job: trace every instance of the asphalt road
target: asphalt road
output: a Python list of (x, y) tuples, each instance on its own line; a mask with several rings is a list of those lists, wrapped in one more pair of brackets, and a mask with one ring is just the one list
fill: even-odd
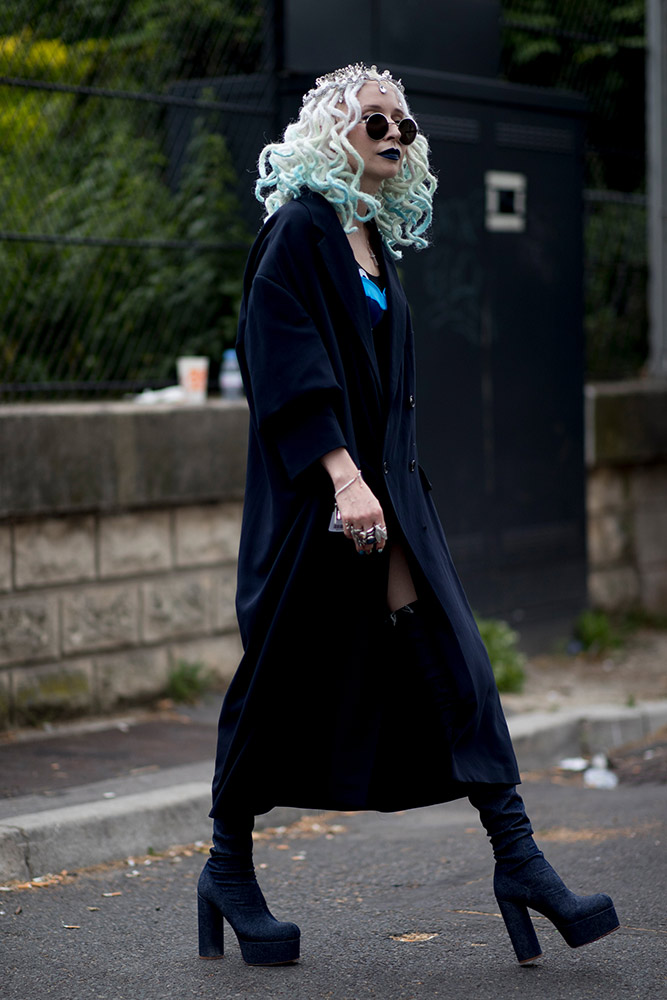
[(302, 960), (297, 966), (253, 969), (244, 965), (232, 933), (226, 935), (227, 954), (222, 961), (199, 961), (196, 948), (195, 883), (205, 857), (196, 852), (119, 864), (64, 877), (59, 884), (0, 893), (2, 956), (0, 995), (7, 1000), (54, 998), (61, 1000), (181, 1000), (188, 998), (263, 1000), (415, 1000), (445, 998), (548, 1000), (660, 1000), (667, 997), (667, 786), (643, 784), (604, 792), (544, 783), (524, 784), (524, 797), (546, 855), (576, 891), (607, 891), (614, 897), (622, 926), (618, 932), (581, 950), (571, 951), (546, 919), (535, 919), (545, 957), (530, 968), (518, 966), (491, 893), (491, 852), (473, 810), (464, 802), (393, 815), (355, 814), (316, 819), (321, 828), (308, 835), (278, 834), (257, 841), (256, 865), (269, 902), (277, 917), (296, 920), (302, 928)]

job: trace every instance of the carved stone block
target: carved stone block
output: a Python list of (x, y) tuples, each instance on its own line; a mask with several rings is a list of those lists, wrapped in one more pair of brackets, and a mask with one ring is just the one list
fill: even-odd
[(11, 535), (9, 526), (2, 526), (0, 529), (0, 591), (6, 591), (10, 590), (12, 585), (11, 568)]
[(183, 574), (159, 581), (147, 581), (142, 584), (143, 602), (143, 638), (148, 642), (183, 635), (204, 634), (212, 630), (215, 582), (211, 573), (202, 572), (197, 574)]
[(11, 674), (7, 671), (0, 671), (0, 730), (4, 730), (10, 725), (11, 719)]
[(136, 644), (138, 637), (138, 596), (136, 586), (102, 585), (63, 594), (63, 648), (66, 653)]
[(17, 524), (15, 528), (15, 575), (17, 587), (41, 586), (52, 583), (73, 582), (95, 578), (95, 527), (94, 518), (90, 516), (76, 516), (65, 518), (54, 518)]
[(242, 506), (237, 503), (230, 503), (185, 507), (176, 511), (175, 517), (176, 539), (176, 561), (179, 566), (209, 565), (237, 558), (240, 533)]
[(85, 660), (38, 667), (13, 669), (13, 682), (14, 686), (13, 709), (14, 723), (20, 725), (35, 725), (42, 722), (69, 717), (92, 709), (93, 697), (92, 664)]
[(102, 577), (114, 577), (146, 572), (152, 572), (172, 568), (171, 544), (170, 517), (169, 512), (147, 512), (143, 513), (101, 517), (99, 532), (100, 570)]
[(236, 565), (222, 567), (215, 571), (216, 591), (214, 609), (214, 625), (216, 629), (225, 630), (235, 630), (237, 626), (235, 603), (237, 580), (237, 570)]
[(170, 652), (173, 667), (177, 667), (180, 662), (201, 664), (212, 679), (215, 684), (226, 687), (235, 673), (243, 653), (241, 641), (238, 631), (224, 635), (176, 643), (172, 644)]
[(164, 692), (168, 676), (169, 662), (166, 647), (150, 649), (137, 649), (95, 657), (96, 692), (99, 710), (108, 711), (116, 706), (154, 699)]
[(0, 600), (0, 664), (19, 663), (32, 660), (41, 660), (58, 657), (58, 647), (57, 598), (53, 595), (4, 598)]

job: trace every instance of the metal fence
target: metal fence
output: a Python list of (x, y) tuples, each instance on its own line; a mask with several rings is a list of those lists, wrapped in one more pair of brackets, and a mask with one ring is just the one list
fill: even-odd
[[(67, 4), (14, 0), (0, 16), (0, 399), (124, 392), (173, 382), (175, 357), (186, 352), (218, 357), (233, 335), (242, 270), (250, 237), (242, 220), (231, 146), (247, 119), (267, 113), (262, 86), (272, 55), (270, 21), (260, 0), (201, 0), (188, 4), (152, 0), (75, 0)], [(207, 81), (228, 82), (242, 76), (259, 82), (239, 106), (222, 87), (222, 99)], [(181, 81), (204, 81), (184, 95), (178, 90)]]
[[(120, 394), (173, 381), (175, 358), (184, 353), (205, 354), (215, 360), (233, 339), (248, 232), (249, 177), (237, 177), (238, 164), (248, 162), (247, 143), (275, 131), (269, 81), (274, 68), (274, 31), (269, 0), (99, 0), (55, 4), (42, 0), (13, 0), (0, 10), (0, 400)], [(589, 374), (599, 378), (636, 373), (646, 357), (646, 275), (644, 178), (643, 3), (585, 0), (503, 0), (501, 75), (515, 82), (582, 91), (591, 105), (587, 147), (586, 246), (586, 315)]]

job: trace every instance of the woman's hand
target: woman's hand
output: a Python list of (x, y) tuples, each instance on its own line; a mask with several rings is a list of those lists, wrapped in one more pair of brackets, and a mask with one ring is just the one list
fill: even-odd
[(358, 551), (369, 553), (375, 548), (377, 552), (382, 552), (385, 546), (386, 540), (382, 537), (373, 544), (363, 545), (353, 532), (358, 530), (365, 531), (375, 526), (385, 527), (383, 511), (379, 502), (373, 493), (360, 477), (355, 482), (341, 493), (336, 500), (341, 516), (345, 536), (353, 540)]
[(380, 503), (367, 485), (363, 482), (355, 465), (346, 449), (339, 448), (323, 456), (320, 461), (330, 475), (335, 492), (339, 491), (336, 502), (341, 515), (345, 537), (353, 541), (358, 552), (370, 553), (374, 551), (382, 552), (385, 546), (386, 538), (381, 537), (369, 544), (364, 544), (356, 533), (378, 527), (385, 529), (384, 515)]

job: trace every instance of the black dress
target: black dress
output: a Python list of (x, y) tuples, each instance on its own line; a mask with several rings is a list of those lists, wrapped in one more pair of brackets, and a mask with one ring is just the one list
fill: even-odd
[[(333, 207), (321, 196), (308, 191), (271, 216), (252, 247), (246, 272), (237, 346), (250, 412), (247, 482), (238, 569), (237, 612), (245, 653), (221, 708), (211, 816), (241, 807), (258, 814), (278, 805), (328, 809), (396, 810), (461, 797), (468, 782), (518, 783), (517, 767), (489, 661), (449, 553), (416, 450), (413, 336), (408, 307), (391, 258), (378, 246), (387, 280), (386, 361), (378, 360), (368, 308), (352, 251)], [(384, 509), (391, 539), (400, 537), (409, 559), (421, 607), (426, 609), (441, 653), (443, 685), (453, 689), (456, 705), (454, 734), (446, 730), (430, 702), (423, 647), (401, 648), (386, 622), (388, 556), (359, 556), (349, 540), (328, 530), (333, 504), (333, 487), (318, 458), (337, 447), (346, 447)]]

